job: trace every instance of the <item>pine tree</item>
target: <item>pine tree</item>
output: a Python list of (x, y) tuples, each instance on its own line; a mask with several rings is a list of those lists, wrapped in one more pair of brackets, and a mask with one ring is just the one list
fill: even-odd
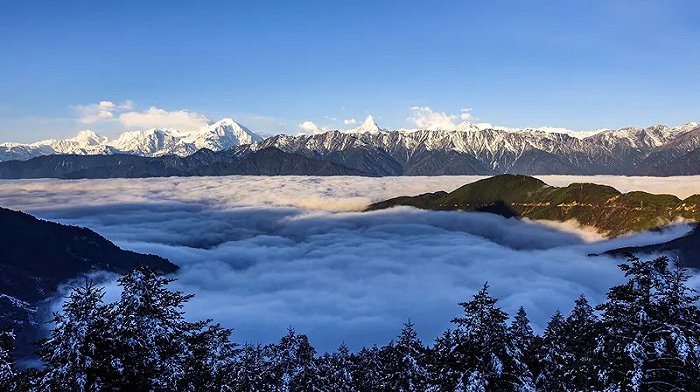
[(544, 332), (538, 354), (539, 366), (539, 373), (536, 380), (536, 384), (539, 391), (548, 392), (565, 391), (565, 369), (569, 356), (566, 346), (565, 319), (558, 309), (551, 318)]
[(532, 344), (534, 339), (534, 334), (532, 329), (525, 309), (521, 305), (509, 328), (508, 332), (514, 347), (525, 356), (529, 355), (532, 348)]
[(192, 297), (176, 291), (170, 291), (166, 286), (174, 280), (159, 276), (156, 272), (145, 266), (140, 266), (118, 280), (123, 289), (120, 300), (116, 303), (114, 321), (109, 332), (116, 343), (116, 358), (114, 365), (120, 376), (114, 379), (112, 387), (125, 390), (174, 390), (182, 382), (185, 376), (190, 353), (188, 342), (190, 336), (200, 330), (205, 322), (193, 323), (186, 322), (183, 317), (182, 306)]
[(447, 387), (451, 390), (478, 391), (500, 391), (528, 389), (529, 380), (522, 381), (516, 371), (524, 367), (511, 355), (513, 351), (505, 322), (509, 316), (495, 305), (497, 300), (488, 293), (488, 283), (470, 301), (460, 303), (464, 310), (464, 315), (451, 320), (457, 327), (452, 336), (444, 335), (438, 349), (448, 350), (440, 355), (443, 365), (450, 368), (440, 370), (439, 382), (443, 383), (452, 379), (456, 384)]
[(388, 364), (393, 353), (393, 343), (390, 343), (380, 349), (376, 345), (369, 348), (363, 348), (357, 354), (352, 357), (352, 367), (351, 371), (353, 382), (353, 388), (358, 391), (364, 392), (377, 391), (390, 391), (387, 381), (387, 370)]
[(187, 359), (184, 378), (179, 390), (198, 391), (223, 391), (235, 383), (236, 357), (239, 352), (236, 344), (230, 341), (231, 329), (222, 328), (219, 324), (214, 324), (193, 333), (188, 338), (188, 342), (190, 354)]
[(535, 366), (534, 353), (533, 346), (535, 337), (528, 318), (525, 309), (521, 306), (508, 329), (508, 333), (510, 341), (509, 352), (514, 361), (514, 373), (519, 380), (519, 391), (530, 391), (534, 389), (533, 370)]
[(235, 373), (232, 377), (232, 382), (229, 386), (230, 391), (262, 392), (275, 391), (277, 387), (273, 375), (271, 364), (266, 358), (265, 349), (259, 345), (254, 345), (246, 344), (239, 353), (236, 359), (235, 369)]
[(426, 389), (428, 378), (427, 370), (425, 366), (426, 356), (426, 350), (421, 341), (417, 338), (417, 334), (414, 328), (414, 324), (409, 320), (405, 325), (397, 339), (396, 344), (391, 351), (389, 370), (387, 377), (388, 386), (389, 390), (405, 392), (422, 391)]
[(319, 376), (319, 380), (317, 384), (317, 388), (322, 391), (350, 392), (355, 390), (353, 384), (352, 374), (351, 370), (353, 366), (351, 356), (348, 347), (343, 343), (333, 354), (325, 354), (318, 359)]
[(280, 339), (278, 344), (269, 346), (271, 369), (278, 391), (308, 391), (313, 389), (318, 377), (318, 371), (316, 367), (315, 356), (315, 350), (309, 343), (308, 338), (304, 335), (299, 335), (291, 328), (289, 328), (287, 335)]
[(598, 365), (596, 361), (596, 341), (599, 331), (599, 321), (586, 297), (582, 294), (575, 302), (575, 305), (565, 322), (566, 349), (568, 354), (568, 359), (564, 371), (566, 390), (577, 391), (596, 389), (602, 389), (596, 370)]
[(13, 387), (15, 375), (16, 375), (12, 353), (14, 345), (13, 344), (15, 337), (15, 333), (11, 330), (6, 328), (1, 330), (0, 331), (0, 390), (11, 390)]
[(682, 269), (669, 270), (668, 258), (662, 257), (647, 262), (631, 256), (627, 263), (620, 265), (628, 280), (625, 284), (611, 288), (606, 302), (597, 307), (603, 312), (602, 319), (603, 332), (598, 343), (602, 357), (599, 371), (608, 390), (654, 391), (669, 390), (692, 390), (697, 387), (697, 377), (700, 364), (700, 341), (698, 308), (693, 305), (698, 298), (686, 285), (687, 276)]
[(49, 338), (41, 343), (40, 355), (45, 365), (46, 371), (41, 383), (42, 389), (55, 390), (91, 391), (100, 390), (111, 377), (111, 337), (107, 328), (112, 322), (109, 307), (102, 305), (103, 289), (95, 286), (87, 279), (84, 285), (76, 287), (70, 294), (60, 313), (54, 315), (54, 327)]
[(463, 348), (458, 343), (459, 339), (457, 331), (447, 329), (439, 338), (438, 336), (432, 349), (431, 360), (428, 367), (430, 378), (431, 389), (437, 391), (450, 391), (455, 390), (463, 377), (464, 359)]

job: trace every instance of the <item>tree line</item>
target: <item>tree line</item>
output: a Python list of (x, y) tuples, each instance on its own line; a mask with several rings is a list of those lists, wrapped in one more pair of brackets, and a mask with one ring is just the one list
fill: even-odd
[(265, 345), (239, 345), (230, 339), (232, 331), (209, 320), (186, 322), (182, 307), (192, 296), (168, 289), (172, 280), (142, 266), (118, 279), (123, 294), (115, 303), (103, 303), (103, 289), (89, 282), (74, 289), (54, 317), (51, 335), (40, 343), (38, 353), (44, 367), (17, 371), (11, 356), (13, 333), (8, 330), (0, 332), (0, 390), (37, 391), (429, 391), (700, 391), (700, 312), (697, 293), (688, 286), (689, 274), (663, 257), (648, 261), (631, 256), (621, 267), (627, 282), (611, 288), (604, 303), (593, 308), (582, 294), (568, 315), (555, 311), (542, 334), (535, 335), (522, 306), (512, 318), (498, 306), (487, 285), (460, 305), (464, 313), (452, 320), (453, 327), (443, 332), (431, 346), (423, 344), (409, 320), (394, 340), (381, 347), (367, 347), (353, 353), (344, 344), (332, 353), (319, 354), (304, 336), (291, 329), (276, 343)]

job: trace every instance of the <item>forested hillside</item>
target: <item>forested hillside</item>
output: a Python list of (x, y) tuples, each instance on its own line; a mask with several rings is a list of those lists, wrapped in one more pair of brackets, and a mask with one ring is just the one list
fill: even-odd
[(659, 227), (679, 220), (700, 221), (700, 196), (694, 195), (682, 200), (674, 195), (664, 194), (654, 194), (638, 191), (623, 193), (610, 186), (588, 183), (574, 183), (564, 187), (551, 186), (534, 177), (504, 174), (467, 184), (449, 193), (442, 191), (415, 196), (398, 197), (370, 205), (369, 211), (403, 205), (432, 210), (449, 210), (476, 211), (496, 213), (508, 217), (524, 217), (537, 220), (567, 221), (573, 219), (584, 225), (593, 226), (610, 238), (632, 232), (639, 232)]

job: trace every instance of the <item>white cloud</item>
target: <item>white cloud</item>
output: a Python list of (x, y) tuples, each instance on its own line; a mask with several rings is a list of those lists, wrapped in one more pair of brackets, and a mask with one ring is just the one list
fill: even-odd
[[(419, 129), (438, 130), (452, 130), (457, 128), (457, 124), (454, 122), (460, 117), (457, 115), (449, 114), (445, 112), (440, 112), (434, 111), (430, 106), (415, 106), (410, 108), (413, 113), (407, 120), (414, 122)], [(466, 112), (462, 114), (470, 114)]]
[(299, 124), (299, 130), (298, 134), (318, 134), (323, 133), (327, 131), (328, 130), (324, 128), (311, 121), (307, 120)]
[(460, 118), (461, 120), (466, 121), (472, 117), (471, 113), (472, 109), (470, 108), (463, 108), (462, 110), (461, 108)]
[(202, 114), (184, 110), (170, 111), (152, 106), (147, 110), (140, 112), (128, 112), (120, 114), (118, 118), (122, 125), (129, 129), (156, 128), (172, 128), (185, 131), (189, 131), (201, 129), (209, 123), (209, 118)]
[[(289, 324), (308, 336), (320, 350), (334, 349), (343, 341), (355, 349), (361, 345), (384, 344), (396, 335), (407, 317), (413, 319), (424, 342), (437, 336), (460, 311), (456, 303), (469, 298), (488, 279), (501, 307), (511, 313), (523, 304), (539, 330), (558, 307), (566, 313), (579, 293), (585, 293), (594, 303), (603, 299), (608, 288), (624, 279), (613, 258), (587, 256), (610, 248), (662, 241), (678, 236), (680, 232), (654, 232), (608, 241), (589, 242), (590, 233), (580, 233), (574, 225), (563, 231), (546, 225), (476, 213), (420, 211), (408, 207), (368, 213), (327, 211), (357, 210), (373, 200), (442, 189), (450, 190), (478, 178), (453, 176), (392, 178), (227, 176), (221, 177), (88, 180), (39, 180), (5, 181), (0, 189), (0, 205), (27, 210), (41, 217), (89, 227), (127, 249), (163, 255), (182, 267), (173, 288), (196, 295), (185, 309), (189, 318), (212, 318), (235, 331), (235, 340), (266, 343), (278, 339)], [(700, 182), (664, 179), (639, 180), (636, 189), (664, 188), (670, 192), (683, 187), (700, 187)], [(594, 182), (628, 183), (627, 177), (595, 177)], [(582, 180), (574, 177), (548, 177), (549, 184)]]
[(352, 118), (351, 119), (347, 119), (343, 120), (343, 124), (346, 125), (354, 125), (358, 123), (358, 121), (356, 119)]
[(133, 109), (133, 102), (128, 100), (120, 104), (118, 104), (111, 101), (101, 101), (97, 103), (76, 106), (75, 109), (79, 116), (78, 121), (85, 124), (93, 124), (99, 122), (113, 120), (119, 113)]
[(85, 124), (96, 124), (111, 127), (117, 125), (129, 129), (160, 128), (172, 128), (185, 131), (198, 130), (205, 126), (209, 123), (209, 118), (202, 114), (185, 110), (170, 111), (153, 106), (143, 111), (133, 111), (134, 103), (129, 100), (119, 103), (107, 100), (84, 105), (79, 105), (74, 108), (78, 115), (78, 122)]

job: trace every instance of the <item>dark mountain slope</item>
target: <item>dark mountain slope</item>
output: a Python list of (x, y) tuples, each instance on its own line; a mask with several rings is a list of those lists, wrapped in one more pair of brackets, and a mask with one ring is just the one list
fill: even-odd
[(183, 158), (172, 155), (154, 158), (123, 154), (109, 155), (53, 155), (43, 156), (24, 161), (16, 161), (0, 162), (0, 178), (12, 179), (21, 178), (59, 178), (66, 179), (89, 178), (128, 178), (211, 175), (369, 175), (369, 173), (343, 166), (329, 161), (314, 159), (297, 154), (287, 153), (272, 147), (256, 151), (227, 150), (216, 152), (204, 149), (190, 156)]
[(405, 165), (404, 174), (409, 175), (488, 175), (495, 174), (493, 170), (471, 155), (463, 154), (453, 151), (425, 150), (419, 150), (409, 158)]
[(700, 269), (700, 226), (696, 225), (694, 229), (687, 235), (664, 243), (635, 247), (629, 247), (621, 248), (605, 252), (605, 254), (609, 254), (617, 256), (623, 256), (626, 254), (633, 254), (641, 256), (661, 253), (670, 254), (677, 259), (680, 265), (691, 268)]
[(93, 271), (107, 271), (120, 273), (133, 269), (136, 265), (143, 264), (165, 273), (174, 272), (178, 268), (166, 259), (153, 255), (147, 255), (121, 249), (100, 235), (86, 228), (64, 225), (39, 219), (21, 212), (0, 208), (0, 327), (11, 324), (18, 334), (18, 356), (23, 357), (31, 353), (32, 348), (31, 344), (39, 337), (40, 327), (46, 316), (37, 310), (47, 306), (41, 302), (54, 295), (59, 284)]
[[(178, 268), (166, 259), (153, 255), (145, 255), (121, 249), (100, 235), (86, 228), (64, 225), (39, 219), (21, 212), (0, 208), (0, 268), (3, 272), (0, 282), (0, 292), (28, 301), (34, 301), (42, 298), (46, 292), (61, 282), (92, 270), (102, 270), (118, 272), (128, 271), (140, 263), (165, 272), (173, 272)], [(5, 279), (10, 275), (15, 279)], [(39, 282), (35, 285), (29, 282)]]
[(683, 201), (672, 195), (656, 195), (643, 192), (630, 192), (624, 194), (609, 186), (586, 183), (578, 183), (559, 188), (550, 186), (536, 178), (520, 175), (499, 175), (465, 185), (449, 193), (440, 192), (412, 197), (400, 197), (373, 204), (367, 208), (373, 210), (387, 208), (398, 205), (406, 205), (424, 209), (443, 210), (482, 211), (498, 213), (507, 216), (520, 216), (532, 219), (564, 221), (574, 219), (582, 224), (595, 227), (608, 236), (616, 236), (627, 233), (647, 230), (682, 218), (700, 222), (700, 196), (692, 196)]
[[(645, 167), (641, 172), (647, 175), (661, 176), (678, 175), (698, 175), (700, 172), (700, 147), (688, 152), (665, 155), (662, 159), (658, 156), (645, 160)], [(658, 160), (653, 159), (658, 157)]]
[(248, 151), (242, 152), (236, 149), (217, 152), (209, 150), (202, 150), (184, 159), (188, 167), (185, 175), (307, 175), (311, 174), (322, 176), (347, 175), (368, 176), (367, 172), (347, 167), (331, 162), (307, 157), (297, 154), (288, 153), (276, 148), (268, 148), (252, 152)]

